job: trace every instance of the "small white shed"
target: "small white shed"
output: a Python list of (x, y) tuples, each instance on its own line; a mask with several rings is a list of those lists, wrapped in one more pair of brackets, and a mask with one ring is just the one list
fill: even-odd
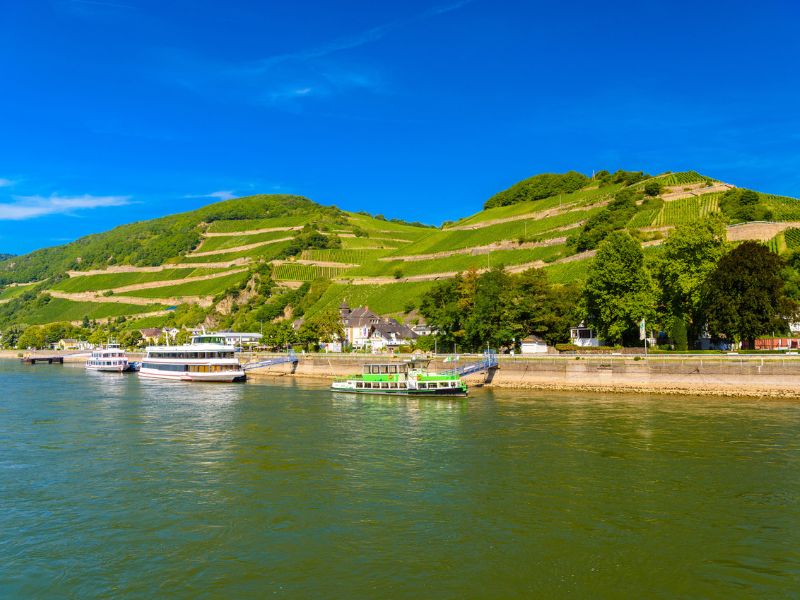
[(548, 348), (546, 342), (537, 336), (529, 336), (522, 340), (521, 341), (521, 353), (525, 354), (548, 353)]

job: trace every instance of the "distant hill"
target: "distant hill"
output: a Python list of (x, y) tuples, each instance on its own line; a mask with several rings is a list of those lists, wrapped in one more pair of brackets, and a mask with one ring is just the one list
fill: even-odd
[(17, 255), (6, 253), (0, 253), (0, 262), (14, 257)]
[(780, 253), (800, 248), (800, 200), (748, 191), (692, 171), (649, 176), (640, 171), (597, 172), (591, 177), (573, 171), (562, 174), (533, 175), (490, 198), (483, 211), (438, 228), (324, 206), (299, 196), (259, 195), (216, 203), (191, 212), (125, 225), (63, 245), (16, 257), (4, 257), (0, 263), (0, 329), (13, 325), (148, 315), (131, 323), (205, 323), (247, 330), (277, 319), (309, 318), (335, 308), (345, 299), (350, 306), (367, 305), (377, 313), (413, 317), (422, 297), (440, 280), (468, 269), (485, 269), (501, 265), (514, 272), (540, 266), (557, 284), (584, 280), (593, 249), (612, 231), (625, 228), (645, 244), (646, 256), (652, 257), (671, 228), (713, 214), (729, 224), (729, 239), (759, 239)]

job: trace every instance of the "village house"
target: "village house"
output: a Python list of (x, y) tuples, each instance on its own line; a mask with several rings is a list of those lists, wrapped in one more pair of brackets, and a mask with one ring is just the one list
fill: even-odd
[(368, 348), (374, 351), (378, 351), (386, 349), (396, 349), (403, 345), (411, 344), (419, 336), (407, 326), (400, 323), (396, 319), (382, 317), (369, 310), (367, 306), (351, 309), (344, 300), (339, 308), (345, 337), (345, 343), (354, 349), (358, 350)]
[(60, 340), (52, 345), (53, 350), (66, 351), (70, 351), (79, 350), (83, 351), (93, 349), (92, 345), (85, 341), (71, 338), (60, 339)]
[(145, 328), (139, 330), (143, 341), (148, 344), (156, 344), (164, 331), (160, 328)]

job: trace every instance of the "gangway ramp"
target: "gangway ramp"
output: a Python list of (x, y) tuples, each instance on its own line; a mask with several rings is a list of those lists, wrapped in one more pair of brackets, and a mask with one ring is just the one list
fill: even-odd
[(242, 369), (245, 371), (290, 363), (295, 367), (299, 360), (294, 350), (290, 350), (287, 355), (278, 356), (242, 365)]
[(486, 350), (483, 354), (483, 359), (477, 362), (466, 364), (452, 369), (446, 372), (449, 374), (464, 376), (481, 372), (487, 372), (498, 367), (499, 363), (497, 353), (493, 350)]

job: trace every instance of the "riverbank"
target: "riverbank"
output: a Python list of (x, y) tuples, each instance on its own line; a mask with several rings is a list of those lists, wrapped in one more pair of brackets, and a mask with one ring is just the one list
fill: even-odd
[[(505, 356), (499, 357), (499, 367), (488, 374), (482, 373), (467, 376), (466, 380), (471, 387), (478, 387), (592, 393), (612, 393), (763, 398), (800, 398), (800, 356), (764, 355), (715, 355), (601, 356)], [(364, 364), (404, 360), (410, 356), (332, 354), (300, 354), (296, 367), (288, 363), (248, 371), (248, 376), (254, 379), (284, 377), (325, 381), (361, 373)], [(63, 356), (66, 363), (83, 363), (88, 353), (37, 352), (36, 355)], [(431, 357), (430, 369), (445, 370), (453, 368), (454, 362), (444, 362), (444, 356)], [(246, 364), (281, 354), (241, 354), (241, 361)], [(0, 351), (0, 358), (19, 360), (20, 351)], [(481, 356), (461, 356), (461, 365), (479, 360)], [(142, 353), (129, 353), (130, 360), (142, 360)]]
[[(469, 385), (501, 388), (598, 393), (621, 393), (763, 398), (800, 398), (800, 357), (742, 355), (738, 356), (627, 356), (547, 356), (500, 356), (498, 368), (489, 374), (481, 373), (465, 377)], [(325, 354), (301, 354), (296, 368), (286, 364), (248, 371), (250, 377), (291, 377), (329, 380), (361, 373), (363, 364), (408, 358), (399, 356), (394, 358), (365, 355)], [(453, 363), (445, 363), (442, 356), (431, 359), (431, 370), (446, 370), (454, 367)], [(481, 357), (464, 356), (460, 364), (476, 361)]]

